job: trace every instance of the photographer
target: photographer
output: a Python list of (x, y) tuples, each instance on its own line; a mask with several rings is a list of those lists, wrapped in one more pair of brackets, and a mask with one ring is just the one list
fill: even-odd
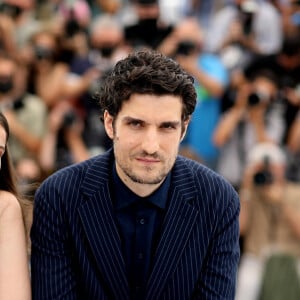
[(165, 39), (172, 33), (173, 29), (173, 25), (164, 22), (161, 17), (160, 5), (158, 0), (133, 0), (132, 3), (136, 19), (132, 24), (125, 24), (124, 30), (125, 40), (128, 46), (133, 49), (143, 48), (147, 48), (159, 50), (164, 43)]
[(44, 173), (48, 175), (57, 170), (70, 164), (82, 161), (90, 157), (89, 152), (82, 137), (82, 133), (84, 128), (84, 124), (80, 116), (73, 106), (69, 102), (63, 101), (56, 105), (49, 113), (47, 130), (44, 136), (39, 157), (40, 163)]
[(278, 76), (278, 103), (281, 107), (283, 113), (284, 129), (284, 133), (280, 142), (288, 147), (289, 153), (288, 178), (299, 182), (300, 178), (299, 149), (298, 143), (299, 139), (298, 129), (299, 117), (300, 99), (300, 32), (293, 32), (286, 35), (281, 49), (278, 54), (269, 56), (258, 56), (245, 70), (245, 74), (247, 77), (266, 69), (270, 70)]
[(171, 56), (180, 63), (185, 70), (194, 77), (197, 94), (197, 104), (185, 138), (181, 146), (181, 153), (186, 156), (191, 156), (196, 159), (201, 161), (210, 168), (215, 169), (218, 156), (218, 150), (212, 142), (212, 135), (219, 120), (220, 114), (220, 98), (223, 93), (228, 82), (228, 75), (224, 66), (218, 56), (204, 52), (204, 37), (202, 29), (196, 19), (192, 17), (188, 17), (177, 24), (172, 34), (166, 39), (164, 51), (167, 55)]
[(46, 127), (47, 109), (42, 99), (35, 95), (27, 92), (24, 87), (19, 84), (18, 79), (18, 73), (21, 67), (19, 62), (15, 58), (4, 52), (0, 52), (0, 109), (5, 116), (10, 126), (11, 138), (10, 136), (9, 145), (11, 152), (12, 160), (17, 172), (18, 177), (21, 183), (31, 181), (35, 181), (39, 179), (40, 173), (40, 168), (37, 159)]
[(235, 0), (228, 4), (217, 13), (212, 20), (211, 25), (208, 31), (207, 40), (207, 44), (208, 50), (217, 53), (221, 55), (224, 63), (230, 68), (234, 65), (243, 66), (252, 60), (253, 55), (262, 54), (267, 55), (277, 53), (281, 46), (283, 33), (280, 13), (270, 1), (246, 0)]
[(220, 148), (220, 158), (218, 162), (217, 170), (226, 178), (238, 189), (244, 168), (247, 152), (255, 143), (272, 142), (280, 143), (284, 130), (284, 125), (282, 112), (278, 106), (276, 100), (278, 89), (277, 77), (271, 72), (266, 70), (262, 70), (247, 80), (245, 77), (243, 82), (237, 89), (234, 101), (233, 106), (224, 112), (216, 128), (213, 138), (215, 146)]
[(277, 299), (300, 299), (300, 283), (299, 279), (300, 263), (300, 185), (287, 181), (285, 176), (286, 168), (286, 156), (282, 149), (274, 143), (259, 143), (250, 150), (240, 192), (241, 205), (240, 222), (240, 234), (244, 238), (243, 251), (238, 277), (236, 300)]

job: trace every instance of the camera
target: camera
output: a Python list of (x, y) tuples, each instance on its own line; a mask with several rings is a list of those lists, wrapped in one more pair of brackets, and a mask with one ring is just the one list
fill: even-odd
[(260, 103), (265, 102), (269, 102), (271, 98), (270, 95), (269, 95), (265, 93), (254, 91), (248, 95), (247, 102), (249, 106), (255, 106), (259, 104)]
[(272, 172), (270, 171), (269, 164), (269, 158), (267, 155), (264, 159), (264, 165), (262, 169), (257, 172), (253, 175), (253, 183), (257, 186), (263, 186), (268, 185), (273, 183), (274, 179)]
[(63, 123), (63, 127), (69, 127), (73, 125), (76, 121), (77, 120), (77, 116), (75, 112), (72, 110), (68, 111), (64, 116)]
[(191, 54), (197, 47), (197, 46), (193, 41), (187, 40), (185, 40), (178, 43), (177, 48), (175, 52), (175, 55), (186, 55), (186, 56)]
[(247, 0), (240, 5), (241, 15), (241, 19), (243, 27), (243, 32), (246, 36), (252, 33), (253, 22), (254, 16), (255, 14), (258, 9), (257, 3), (255, 1), (251, 0)]
[(258, 186), (261, 186), (271, 184), (273, 181), (273, 177), (272, 173), (268, 170), (263, 170), (254, 174), (253, 179), (254, 184)]

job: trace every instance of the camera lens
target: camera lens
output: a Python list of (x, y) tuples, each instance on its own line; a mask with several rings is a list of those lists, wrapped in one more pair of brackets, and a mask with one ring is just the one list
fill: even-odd
[(195, 43), (193, 41), (185, 40), (180, 42), (179, 42), (177, 46), (176, 53), (177, 54), (184, 55), (188, 55), (192, 53), (197, 47)]
[(254, 174), (253, 181), (255, 185), (261, 186), (265, 185), (270, 184), (273, 182), (273, 177), (272, 173), (268, 170), (265, 170), (258, 172)]
[(248, 97), (248, 104), (251, 106), (257, 105), (260, 101), (261, 100), (259, 95), (256, 93), (251, 93)]

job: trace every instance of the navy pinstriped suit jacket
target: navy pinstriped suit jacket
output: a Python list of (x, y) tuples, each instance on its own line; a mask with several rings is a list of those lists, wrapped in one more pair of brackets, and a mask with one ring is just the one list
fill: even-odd
[[(31, 230), (32, 250), (31, 260), (33, 299), (129, 299), (129, 293), (124, 262), (121, 251), (121, 244), (115, 220), (109, 189), (109, 175), (113, 162), (112, 150), (103, 155), (95, 157), (82, 163), (62, 169), (47, 179), (38, 190), (35, 200), (33, 225)], [(239, 259), (239, 228), (238, 224), (239, 204), (238, 197), (230, 185), (217, 174), (197, 163), (179, 156), (172, 171), (170, 202), (165, 219), (160, 241), (156, 252), (154, 266), (148, 281), (146, 299), (168, 299), (172, 300), (197, 299), (234, 299), (236, 273)]]

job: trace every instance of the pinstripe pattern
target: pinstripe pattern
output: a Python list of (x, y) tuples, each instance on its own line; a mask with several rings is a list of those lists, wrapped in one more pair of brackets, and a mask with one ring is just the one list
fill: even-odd
[[(108, 175), (112, 165), (112, 151), (91, 159), (83, 163), (67, 167), (48, 178), (38, 190), (35, 201), (33, 226), (31, 231), (32, 247), (32, 279), (33, 299), (129, 299), (129, 294), (124, 262), (121, 252), (121, 244), (113, 213), (109, 190)], [(170, 204), (164, 221), (161, 238), (156, 251), (153, 269), (148, 281), (146, 299), (234, 299), (236, 273), (239, 256), (238, 235), (238, 224), (239, 202), (237, 195), (228, 183), (210, 170), (192, 161), (178, 157), (172, 173)]]

